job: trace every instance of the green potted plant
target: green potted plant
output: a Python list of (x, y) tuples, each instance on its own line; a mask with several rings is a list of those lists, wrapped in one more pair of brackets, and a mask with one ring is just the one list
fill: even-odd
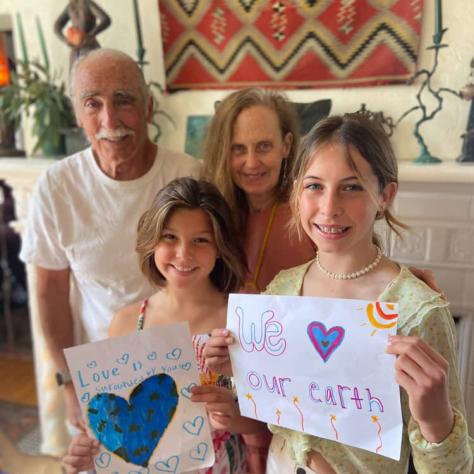
[(65, 92), (64, 82), (59, 82), (56, 74), (51, 74), (49, 70), (37, 62), (18, 62), (18, 72), (12, 74), (11, 84), (0, 90), (0, 117), (8, 122), (12, 122), (18, 127), (20, 123), (22, 114), (32, 117), (32, 133), (36, 140), (33, 152), (40, 150), (46, 156), (65, 155), (65, 147), (64, 130), (75, 125), (74, 116), (70, 102)]

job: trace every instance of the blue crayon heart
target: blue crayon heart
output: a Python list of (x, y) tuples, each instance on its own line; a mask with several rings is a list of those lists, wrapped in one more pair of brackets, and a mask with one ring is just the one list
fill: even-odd
[(181, 395), (188, 399), (192, 398), (191, 397), (191, 391), (192, 387), (197, 385), (197, 384), (193, 382), (187, 386), (181, 388), (180, 391)]
[(120, 364), (127, 364), (129, 360), (129, 355), (128, 353), (124, 353), (121, 357), (116, 359), (116, 362)]
[(149, 460), (158, 444), (175, 415), (178, 403), (178, 394), (176, 384), (173, 378), (166, 374), (159, 374), (150, 377), (134, 388), (128, 402), (123, 398), (112, 393), (103, 393), (95, 395), (90, 401), (87, 412), (89, 424), (95, 436), (107, 450), (113, 452), (127, 462), (147, 468)]
[(81, 402), (86, 403), (89, 401), (90, 397), (90, 396), (89, 392), (85, 392), (81, 397), (81, 399), (80, 397)]
[(154, 351), (152, 352), (147, 355), (147, 359), (150, 360), (156, 360), (157, 358), (157, 353)]
[(179, 463), (179, 456), (172, 456), (167, 459), (162, 461), (158, 461), (155, 465), (155, 469), (160, 472), (170, 473), (172, 474), (176, 474)]
[(196, 416), (193, 421), (188, 421), (183, 424), (183, 428), (190, 434), (192, 435), (199, 436), (200, 433), (204, 424), (204, 418), (201, 416)]
[(95, 463), (97, 467), (102, 468), (107, 468), (109, 465), (111, 461), (111, 457), (110, 453), (106, 452), (102, 452), (102, 453), (98, 455), (95, 459)]
[(191, 450), (189, 454), (191, 458), (196, 460), (203, 461), (205, 458), (207, 453), (208, 447), (207, 443), (203, 442), (199, 443), (197, 447)]
[(180, 357), (182, 352), (180, 348), (174, 348), (173, 350), (166, 354), (166, 358), (170, 360), (178, 360)]

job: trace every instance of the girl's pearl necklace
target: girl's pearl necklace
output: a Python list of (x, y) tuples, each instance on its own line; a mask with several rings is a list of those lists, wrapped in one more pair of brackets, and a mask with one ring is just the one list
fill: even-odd
[(379, 246), (376, 246), (377, 254), (375, 258), (372, 263), (360, 270), (355, 272), (349, 273), (334, 273), (329, 271), (321, 265), (319, 258), (319, 252), (316, 253), (316, 257), (315, 261), (318, 269), (327, 276), (332, 279), (341, 280), (346, 280), (355, 279), (360, 277), (366, 274), (376, 267), (380, 261), (383, 255), (381, 250)]

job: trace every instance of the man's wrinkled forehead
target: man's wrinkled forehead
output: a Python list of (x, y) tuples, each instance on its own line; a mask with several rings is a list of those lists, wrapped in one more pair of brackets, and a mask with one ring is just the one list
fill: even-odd
[[(130, 101), (136, 101), (139, 97), (139, 93), (137, 90), (123, 89), (115, 89), (106, 93), (111, 95), (115, 99), (126, 99)], [(99, 89), (92, 88), (90, 89), (85, 89), (82, 91), (78, 91), (78, 97), (81, 101), (90, 98), (98, 98), (103, 97), (105, 93)]]
[(106, 58), (101, 62), (96, 58), (89, 60), (86, 59), (74, 71), (71, 80), (71, 92), (76, 98), (106, 96), (129, 96), (137, 98), (144, 93), (144, 86), (134, 63), (130, 63), (125, 61), (111, 58)]

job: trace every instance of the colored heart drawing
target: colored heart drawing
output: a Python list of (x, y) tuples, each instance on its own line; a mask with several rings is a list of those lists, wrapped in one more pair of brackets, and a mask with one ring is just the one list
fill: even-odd
[(204, 418), (201, 416), (196, 416), (193, 421), (188, 421), (183, 424), (183, 428), (190, 434), (194, 435), (195, 436), (199, 436), (200, 433), (204, 424)]
[(174, 348), (173, 350), (166, 354), (166, 358), (170, 360), (177, 360), (180, 358), (182, 351), (180, 348)]
[(134, 388), (131, 393), (128, 402), (123, 398), (112, 393), (103, 393), (95, 395), (91, 400), (88, 406), (88, 418), (89, 424), (95, 436), (106, 448), (127, 462), (146, 467), (155, 449), (174, 417), (178, 403), (178, 394), (176, 384), (173, 378), (166, 374), (159, 374), (150, 377)]
[(120, 364), (127, 364), (129, 359), (129, 355), (128, 353), (124, 353), (121, 357), (116, 359), (116, 362)]
[(203, 461), (205, 458), (207, 453), (208, 447), (207, 443), (202, 442), (198, 444), (198, 446), (190, 451), (190, 456), (191, 458), (196, 460)]
[(191, 391), (192, 387), (197, 385), (197, 384), (193, 382), (186, 387), (186, 386), (181, 388), (180, 391), (181, 395), (188, 399), (192, 398), (191, 397)]
[(81, 402), (86, 403), (90, 400), (90, 394), (87, 392), (85, 392), (81, 397), (81, 399), (80, 397)]
[(100, 468), (106, 468), (110, 465), (111, 459), (111, 455), (107, 452), (102, 452), (101, 454), (96, 457), (95, 462), (96, 466)]
[(342, 327), (338, 326), (333, 327), (327, 330), (325, 326), (322, 322), (314, 321), (308, 325), (307, 330), (308, 335), (314, 347), (325, 363), (326, 363), (334, 351), (339, 347), (343, 340), (345, 331)]
[(155, 469), (160, 472), (164, 472), (169, 473), (176, 474), (179, 463), (179, 457), (177, 456), (172, 456), (164, 461), (160, 461), (155, 464)]

